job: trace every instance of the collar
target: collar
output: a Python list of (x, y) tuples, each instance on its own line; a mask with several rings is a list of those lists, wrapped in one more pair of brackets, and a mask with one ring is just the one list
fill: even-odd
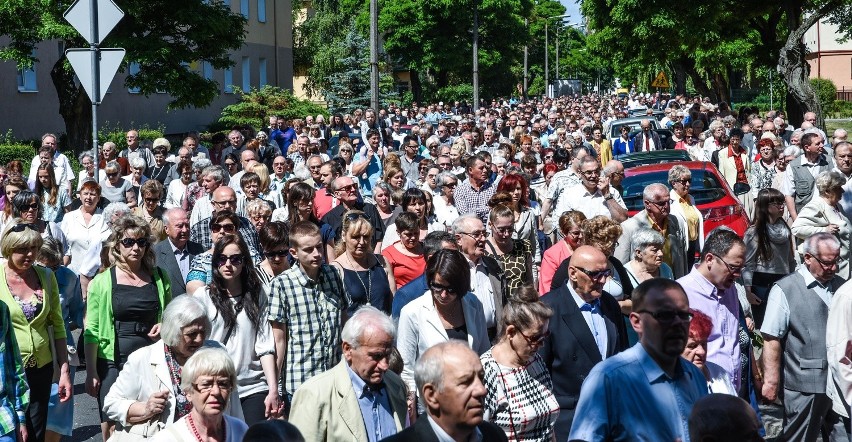
[(183, 249), (177, 248), (173, 242), (172, 242), (171, 238), (167, 238), (170, 246), (172, 250), (175, 254), (182, 253), (185, 251), (188, 252), (188, 243), (187, 241), (187, 245), (185, 245)]
[(659, 232), (662, 233), (667, 231), (668, 223), (668, 216), (662, 226), (658, 225), (653, 219), (647, 211), (646, 212), (650, 227)]
[(347, 372), (352, 383), (354, 390), (358, 396), (359, 399), (369, 395), (377, 394), (380, 395), (385, 386), (383, 382), (376, 387), (372, 387), (369, 385), (353, 371), (348, 362), (346, 365)]
[(852, 180), (852, 174), (846, 175), (848, 174), (843, 173), (838, 167), (834, 167), (832, 170), (841, 174), (846, 178), (847, 178), (847, 182), (848, 181)]
[[(427, 419), (430, 426), (436, 435), (438, 442), (454, 442), (454, 439), (445, 431), (440, 426), (432, 417), (432, 416), (427, 413)], [(469, 442), (479, 442), (483, 440), (483, 436), (477, 425), (474, 429), (467, 440)]]
[(311, 279), (304, 271), (301, 266), (301, 265), (294, 265), (295, 271), (295, 275), (300, 284), (306, 287), (311, 288), (315, 286), (319, 283), (322, 278), (325, 264), (322, 264), (318, 271), (316, 280)]
[(803, 277), (806, 288), (813, 288), (814, 286), (818, 286), (822, 288), (830, 291), (832, 289), (830, 280), (827, 284), (823, 284), (817, 280), (815, 278), (807, 268), (807, 265), (802, 264), (797, 267), (797, 272)]
[(701, 296), (715, 301), (719, 301), (724, 293), (720, 294), (718, 288), (714, 285), (698, 270), (698, 266), (696, 264), (688, 275), (692, 280), (690, 282), (695, 290), (693, 292)]
[(647, 352), (641, 343), (637, 343), (637, 362), (644, 373), (649, 384), (652, 384), (661, 381), (680, 378), (684, 373), (682, 364), (685, 362), (682, 358), (678, 357), (678, 362), (675, 369), (674, 377), (668, 376), (651, 356)]
[[(742, 155), (745, 153), (744, 148), (743, 150), (741, 145), (740, 148), (739, 152), (734, 153), (732, 146), (729, 145), (727, 150), (728, 154), (729, 157), (733, 157), (738, 155)], [(717, 143), (718, 145), (718, 140)]]
[(586, 310), (595, 313), (594, 309), (590, 309), (587, 305), (596, 306), (599, 314), (600, 303), (600, 299), (598, 298), (594, 300), (590, 303), (587, 303), (583, 298), (579, 296), (572, 284), (570, 277), (566, 283), (568, 290), (577, 306), (581, 310), (585, 309)]

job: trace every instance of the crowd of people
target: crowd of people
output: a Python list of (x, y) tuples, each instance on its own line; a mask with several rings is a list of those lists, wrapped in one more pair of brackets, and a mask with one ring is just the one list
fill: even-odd
[[(241, 127), (204, 139), (189, 133), (175, 150), (168, 139), (143, 140), (131, 129), (122, 148), (108, 141), (98, 153), (82, 152), (78, 177), (52, 134), (46, 134), (26, 176), (20, 160), (0, 168), (3, 190), (0, 199), (0, 339), (4, 344), (0, 396), (0, 441), (57, 441), (74, 427), (73, 380), (76, 369), (86, 372), (85, 391), (97, 399), (103, 440), (249, 441), (275, 434), (280, 440), (339, 441), (755, 440), (765, 435), (759, 404), (774, 402), (784, 407), (782, 440), (848, 439), (852, 378), (852, 347), (850, 266), (852, 149), (841, 129), (828, 138), (809, 112), (794, 131), (780, 111), (764, 114), (692, 97), (633, 94), (483, 103), (478, 109), (456, 102), (290, 120), (272, 114), (264, 128)], [(713, 162), (730, 186), (749, 186), (738, 198), (752, 222), (743, 236), (725, 227), (705, 232), (704, 214), (690, 194), (691, 169), (673, 164), (665, 181), (644, 187), (640, 212), (631, 215), (624, 202), (622, 157), (635, 151), (684, 149), (693, 160)], [(611, 123), (636, 111), (646, 116), (637, 135), (606, 140)], [(664, 143), (649, 122), (661, 111), (659, 125), (673, 132)]]

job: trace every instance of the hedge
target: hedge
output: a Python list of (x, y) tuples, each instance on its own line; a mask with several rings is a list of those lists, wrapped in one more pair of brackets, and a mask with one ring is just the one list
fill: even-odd
[(36, 154), (35, 148), (31, 145), (17, 143), (12, 144), (0, 144), (0, 166), (4, 166), (9, 162), (15, 160), (22, 161), (24, 173), (28, 174), (30, 165), (32, 159)]

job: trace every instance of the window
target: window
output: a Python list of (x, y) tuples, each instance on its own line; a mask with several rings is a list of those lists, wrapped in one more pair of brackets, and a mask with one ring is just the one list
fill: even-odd
[(31, 67), (23, 69), (18, 69), (17, 74), (18, 92), (38, 92), (36, 77), (35, 62)]
[(207, 80), (211, 80), (213, 77), (213, 70), (212, 65), (208, 62), (202, 62), (202, 73), (203, 77)]
[(267, 61), (264, 57), (259, 60), (259, 68), (258, 66), (259, 74), (259, 82), (258, 87), (262, 88), (263, 86), (267, 85)]
[(224, 93), (229, 94), (233, 94), (233, 75), (232, 68), (229, 67), (224, 70)]
[[(140, 66), (137, 62), (133, 62), (129, 64), (128, 71), (128, 76), (133, 76), (137, 75), (140, 71)], [(139, 94), (141, 90), (137, 87), (138, 88), (128, 88), (128, 92), (131, 94)]]
[(262, 23), (266, 23), (266, 1), (264, 0), (257, 0), (257, 9), (258, 21)]
[(242, 57), (242, 91), (247, 92), (251, 89), (250, 57), (249, 57)]
[(249, 0), (240, 0), (240, 12), (247, 20), (249, 17)]

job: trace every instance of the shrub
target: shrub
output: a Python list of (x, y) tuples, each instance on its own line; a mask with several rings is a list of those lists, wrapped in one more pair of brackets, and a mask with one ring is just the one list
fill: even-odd
[(23, 165), (24, 174), (28, 173), (31, 161), (36, 154), (36, 149), (31, 145), (20, 143), (6, 144), (0, 144), (0, 166), (4, 166), (9, 162), (15, 160), (21, 161)]
[(251, 89), (248, 93), (235, 88), (236, 93), (240, 94), (240, 102), (226, 106), (222, 111), (222, 115), (217, 124), (211, 125), (210, 131), (218, 131), (228, 129), (234, 126), (248, 125), (257, 129), (265, 126), (269, 115), (277, 114), (289, 119), (298, 118), (303, 118), (308, 115), (315, 115), (322, 114), (328, 117), (328, 111), (322, 107), (296, 97), (288, 90), (267, 85), (260, 89)]
[(473, 98), (473, 87), (469, 84), (461, 84), (459, 85), (446, 86), (436, 91), (434, 101), (452, 102), (456, 101), (465, 102), (471, 102)]
[(834, 102), (835, 102), (837, 89), (833, 82), (829, 79), (815, 78), (810, 80), (811, 86), (814, 90), (821, 105), (824, 110), (831, 109)]
[(127, 147), (126, 138), (126, 133), (132, 129), (138, 131), (140, 140), (153, 140), (164, 136), (165, 128), (162, 124), (156, 128), (152, 128), (146, 125), (136, 128), (132, 121), (126, 128), (118, 124), (111, 126), (109, 122), (105, 122), (99, 131), (98, 136), (98, 144), (101, 145), (108, 141), (115, 143), (118, 149), (121, 150)]

